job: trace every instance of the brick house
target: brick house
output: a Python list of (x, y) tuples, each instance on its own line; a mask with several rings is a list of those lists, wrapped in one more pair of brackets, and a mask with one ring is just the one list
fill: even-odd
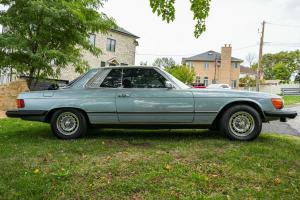
[(240, 64), (244, 61), (237, 58), (232, 57), (232, 48), (230, 44), (221, 48), (221, 53), (213, 51), (209, 51), (187, 58), (182, 58), (182, 63), (188, 65), (189, 67), (193, 67), (196, 73), (195, 85), (203, 85), (207, 86), (213, 83), (220, 83), (229, 84), (233, 88), (237, 88), (240, 74)]
[[(97, 68), (106, 66), (125, 65), (135, 65), (135, 52), (138, 45), (138, 41), (137, 40), (139, 37), (129, 32), (123, 28), (117, 27), (116, 29), (112, 29), (106, 34), (96, 33), (98, 34), (91, 34), (89, 38), (90, 43), (101, 49), (102, 53), (97, 57), (88, 52), (83, 52), (83, 57), (89, 64), (93, 68)], [(79, 74), (75, 72), (73, 68), (69, 67), (64, 69), (61, 74), (60, 79), (65, 80), (71, 80), (79, 76)]]

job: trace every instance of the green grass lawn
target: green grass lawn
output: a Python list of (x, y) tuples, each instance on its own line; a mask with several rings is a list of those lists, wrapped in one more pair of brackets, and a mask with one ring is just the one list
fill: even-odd
[(87, 138), (71, 141), (62, 141), (53, 137), (47, 124), (27, 122), (19, 120), (5, 119), (0, 121), (0, 199), (297, 199), (300, 195), (300, 139), (296, 137), (263, 134), (256, 140), (252, 142), (241, 142), (229, 141), (215, 133), (202, 130), (102, 130), (92, 133)]
[(285, 105), (289, 105), (297, 103), (300, 103), (300, 96), (283, 96), (284, 102), (285, 100)]

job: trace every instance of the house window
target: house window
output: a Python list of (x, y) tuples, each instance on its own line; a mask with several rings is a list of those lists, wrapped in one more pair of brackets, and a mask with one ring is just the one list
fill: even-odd
[(192, 69), (193, 65), (193, 62), (190, 61), (186, 63), (189, 68)]
[(234, 62), (233, 64), (232, 62), (232, 68), (236, 68), (234, 69), (238, 68), (238, 63)]
[(90, 44), (91, 45), (95, 47), (96, 41), (96, 35), (94, 34), (90, 34), (88, 39)]
[(198, 86), (202, 83), (199, 81), (201, 81), (200, 76), (196, 76), (195, 85)]
[(208, 86), (208, 77), (204, 77), (204, 86)]
[(108, 38), (107, 40), (106, 49), (106, 50), (111, 52), (115, 52), (116, 46), (116, 40)]
[(128, 64), (124, 63), (119, 64), (122, 66), (128, 66)]
[(101, 67), (105, 67), (106, 66), (106, 62), (102, 61), (101, 62)]
[(232, 80), (231, 83), (231, 87), (234, 88), (232, 89), (237, 88), (237, 80)]
[(207, 70), (209, 67), (209, 63), (204, 63), (204, 68)]

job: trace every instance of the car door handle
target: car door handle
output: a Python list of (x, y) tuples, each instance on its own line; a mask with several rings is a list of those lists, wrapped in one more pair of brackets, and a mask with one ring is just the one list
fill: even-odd
[(130, 95), (128, 94), (122, 93), (124, 94), (119, 94), (118, 97), (130, 97)]

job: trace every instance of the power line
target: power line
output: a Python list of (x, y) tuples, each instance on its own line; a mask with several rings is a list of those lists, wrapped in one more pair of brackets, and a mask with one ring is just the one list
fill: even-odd
[(268, 22), (266, 22), (267, 24), (275, 26), (286, 27), (296, 28), (300, 28), (300, 25), (295, 25), (281, 24), (274, 23)]

